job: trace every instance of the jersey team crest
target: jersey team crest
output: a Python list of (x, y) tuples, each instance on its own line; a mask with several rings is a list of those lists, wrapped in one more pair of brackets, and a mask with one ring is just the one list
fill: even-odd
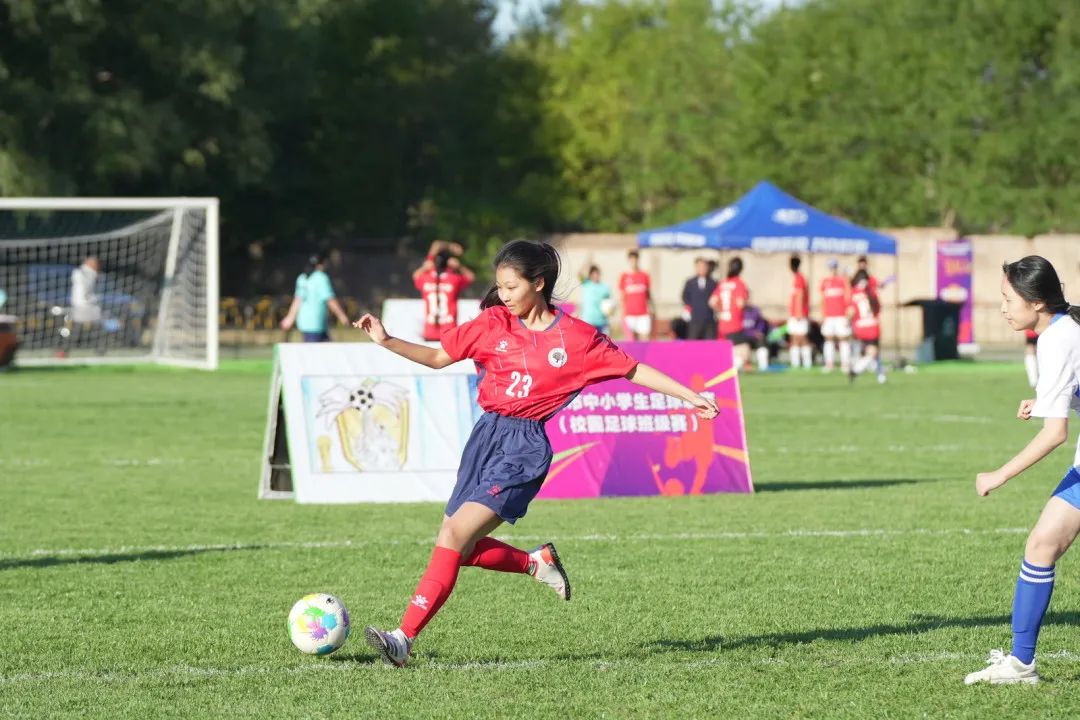
[(560, 347), (551, 349), (548, 354), (548, 362), (552, 367), (559, 368), (566, 364), (568, 357), (566, 350)]

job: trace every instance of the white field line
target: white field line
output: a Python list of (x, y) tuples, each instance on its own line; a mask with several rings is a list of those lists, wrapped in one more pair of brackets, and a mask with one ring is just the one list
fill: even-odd
[[(289, 676), (316, 673), (356, 673), (368, 668), (374, 668), (388, 672), (401, 672), (381, 667), (374, 659), (370, 664), (317, 660), (308, 664), (289, 667), (245, 666), (234, 668), (194, 667), (181, 665), (134, 672), (112, 671), (59, 671), (0, 675), (0, 686), (24, 684), (53, 683), (59, 681), (79, 682), (83, 681), (116, 684), (135, 684), (143, 681), (204, 678), (215, 679), (254, 676)], [(472, 661), (459, 663), (437, 662), (419, 662), (415, 669), (456, 672), (494, 672), (526, 670), (565, 664), (581, 664), (594, 670), (604, 670), (648, 664), (648, 657), (604, 660), (545, 659), (502, 661)], [(829, 665), (881, 665), (941, 663), (962, 660), (978, 663), (983, 656), (975, 653), (943, 652), (913, 655), (896, 655), (877, 658), (863, 656), (829, 660)], [(687, 661), (662, 661), (662, 665), (678, 668), (703, 668), (728, 665), (779, 666), (800, 664), (800, 659), (764, 657), (750, 660), (725, 657), (719, 647), (712, 657)], [(1057, 663), (1080, 663), (1080, 654), (1064, 651), (1039, 654), (1040, 660), (1051, 660)], [(804, 662), (819, 662), (817, 658), (807, 658)]]
[[(1013, 416), (1009, 415), (987, 416), (978, 416), (955, 414), (949, 414), (891, 413), (873, 413), (873, 419), (878, 419), (917, 422), (921, 424), (937, 422), (948, 423), (997, 424)], [(780, 409), (750, 408), (746, 411), (748, 415), (756, 416), (793, 417), (806, 417), (824, 420), (833, 419), (849, 422), (861, 422), (864, 418), (844, 412), (832, 412), (809, 409), (800, 409), (796, 407), (785, 407)]]
[[(964, 528), (931, 529), (923, 528), (890, 530), (884, 529), (823, 530), (797, 529), (779, 532), (710, 532), (607, 534), (563, 535), (533, 535), (517, 534), (501, 537), (507, 541), (607, 542), (702, 541), (829, 538), (890, 538), (912, 536), (953, 536), (1012, 535), (1028, 533), (1030, 528), (1007, 527), (974, 529)], [(434, 538), (428, 537), (410, 539), (303, 541), (170, 545), (121, 546), (98, 548), (41, 548), (0, 554), (0, 561), (5, 561), (46, 557), (92, 557), (140, 553), (201, 552), (240, 550), (316, 549), (344, 549), (391, 545), (430, 545)]]

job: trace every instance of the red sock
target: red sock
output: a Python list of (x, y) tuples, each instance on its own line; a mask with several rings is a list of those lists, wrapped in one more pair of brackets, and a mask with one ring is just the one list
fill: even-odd
[(484, 537), (477, 541), (472, 554), (460, 563), (464, 566), (473, 566), (496, 571), (514, 573), (528, 573), (530, 560), (528, 553), (491, 537)]
[(461, 554), (445, 547), (435, 546), (428, 566), (405, 613), (400, 625), (403, 632), (410, 638), (415, 638), (439, 610), (450, 595), (456, 582), (461, 561)]

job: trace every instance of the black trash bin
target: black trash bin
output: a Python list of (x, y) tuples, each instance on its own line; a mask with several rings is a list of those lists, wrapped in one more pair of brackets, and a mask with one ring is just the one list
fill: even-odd
[(904, 306), (917, 306), (922, 308), (923, 316), (923, 339), (916, 351), (915, 358), (917, 362), (932, 362), (938, 360), (959, 359), (958, 335), (960, 311), (963, 303), (954, 303), (936, 299), (921, 299), (908, 302)]

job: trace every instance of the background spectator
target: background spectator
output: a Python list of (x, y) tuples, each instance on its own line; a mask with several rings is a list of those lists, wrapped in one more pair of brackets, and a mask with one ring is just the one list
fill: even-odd
[(716, 289), (717, 283), (711, 274), (715, 264), (700, 257), (694, 260), (695, 275), (686, 281), (682, 294), (682, 302), (689, 312), (687, 331), (687, 339), (716, 339), (717, 335), (716, 319), (709, 300)]
[(608, 316), (610, 311), (611, 291), (609, 287), (601, 281), (601, 274), (599, 268), (594, 265), (589, 268), (588, 275), (582, 280), (581, 295), (581, 306), (579, 315), (581, 319), (597, 328), (601, 332), (606, 334), (608, 330)]
[(328, 332), (328, 310), (333, 312), (335, 316), (342, 325), (348, 325), (348, 319), (337, 299), (329, 277), (325, 271), (325, 258), (319, 254), (310, 256), (306, 270), (298, 276), (293, 301), (286, 316), (281, 322), (282, 329), (288, 331), (295, 325), (302, 333), (304, 342), (325, 342), (330, 340)]
[(638, 340), (648, 340), (651, 334), (652, 325), (649, 307), (650, 295), (650, 275), (639, 268), (639, 253), (633, 250), (628, 253), (629, 270), (620, 275), (619, 286), (622, 302), (624, 329), (627, 339)]

